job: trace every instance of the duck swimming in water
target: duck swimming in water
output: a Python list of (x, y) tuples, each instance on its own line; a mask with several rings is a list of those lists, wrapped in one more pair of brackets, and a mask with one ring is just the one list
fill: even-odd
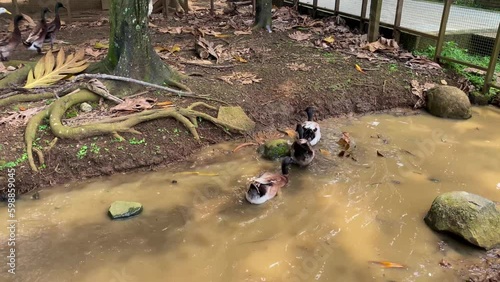
[(248, 190), (245, 195), (248, 202), (252, 204), (261, 204), (275, 197), (280, 189), (285, 186), (288, 182), (288, 166), (292, 163), (292, 159), (289, 157), (285, 157), (282, 162), (281, 166), (282, 174), (266, 172), (262, 174), (256, 179), (251, 182)]
[(320, 127), (318, 123), (313, 121), (314, 108), (312, 107), (308, 107), (304, 110), (307, 114), (308, 120), (302, 123), (302, 127), (304, 132), (304, 139), (308, 140), (312, 146), (315, 146), (319, 141), (321, 137)]
[(300, 166), (306, 166), (311, 163), (315, 156), (315, 152), (307, 139), (305, 139), (303, 126), (297, 123), (296, 130), (298, 136), (294, 143), (292, 144), (291, 149), (291, 156), (294, 163)]
[(14, 19), (14, 29), (10, 37), (11, 38), (8, 38), (4, 41), (0, 42), (0, 57), (1, 61), (6, 61), (10, 55), (17, 47), (21, 42), (22, 41), (21, 34), (19, 27), (19, 22), (25, 18), (21, 15), (16, 15)]

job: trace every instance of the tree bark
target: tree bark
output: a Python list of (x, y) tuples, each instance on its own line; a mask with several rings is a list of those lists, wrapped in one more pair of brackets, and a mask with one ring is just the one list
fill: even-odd
[(110, 11), (110, 33), (109, 48), (107, 56), (97, 67), (96, 70), (106, 73), (133, 78), (157, 84), (161, 84), (165, 83), (171, 85), (173, 81), (179, 78), (178, 74), (167, 65), (163, 63), (152, 47), (148, 27), (148, 0), (112, 0)]
[(256, 0), (256, 4), (255, 23), (254, 28), (256, 29), (261, 28), (265, 28), (269, 33), (273, 32), (271, 31), (272, 17), (272, 0)]

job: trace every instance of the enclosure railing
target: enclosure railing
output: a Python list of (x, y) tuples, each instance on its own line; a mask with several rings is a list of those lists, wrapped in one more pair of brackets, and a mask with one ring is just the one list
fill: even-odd
[[(402, 32), (429, 39), (436, 42), (435, 61), (441, 60), (455, 63), (474, 68), (484, 72), (485, 80), (482, 93), (487, 93), (491, 87), (499, 88), (500, 79), (496, 78), (496, 69), (500, 73), (500, 66), (498, 62), (498, 55), (500, 48), (500, 11), (464, 7), (452, 4), (453, 0), (436, 1), (412, 0), (300, 0), (299, 5), (312, 9), (312, 15), (316, 15), (318, 11), (340, 15), (360, 21), (360, 30), (367, 31), (366, 24), (377, 27), (378, 25), (393, 29), (393, 38), (400, 42)], [(477, 53), (490, 57), (488, 64), (479, 64), (477, 60), (468, 60), (461, 58), (455, 58), (443, 52), (444, 42), (459, 41), (459, 46), (471, 54), (470, 58), (475, 58)], [(372, 4), (377, 5), (382, 7), (373, 7)], [(368, 28), (368, 33), (374, 32)], [(366, 14), (370, 11), (370, 15)]]

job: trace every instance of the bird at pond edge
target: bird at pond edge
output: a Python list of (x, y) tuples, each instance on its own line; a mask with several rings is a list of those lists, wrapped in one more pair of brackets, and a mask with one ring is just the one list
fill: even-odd
[(314, 108), (312, 107), (308, 107), (304, 110), (307, 114), (308, 119), (302, 123), (302, 127), (304, 132), (304, 139), (308, 140), (312, 146), (315, 146), (319, 141), (321, 137), (320, 127), (318, 123), (313, 121)]
[(296, 129), (297, 134), (297, 138), (294, 142), (291, 147), (291, 155), (293, 163), (302, 166), (307, 166), (311, 163), (315, 156), (315, 152), (308, 140), (304, 136), (304, 130), (302, 124), (297, 124)]
[(292, 162), (292, 159), (290, 157), (286, 157), (282, 160), (281, 167), (281, 174), (277, 173), (266, 172), (262, 174), (251, 182), (248, 190), (245, 195), (248, 202), (252, 204), (262, 204), (271, 199), (275, 197), (281, 188), (285, 186), (288, 182), (289, 166)]
[(10, 55), (17, 47), (21, 42), (22, 41), (21, 34), (19, 27), (19, 22), (25, 18), (21, 15), (16, 15), (14, 18), (14, 29), (10, 37), (9, 37), (5, 40), (0, 42), (0, 57), (1, 61), (6, 61)]

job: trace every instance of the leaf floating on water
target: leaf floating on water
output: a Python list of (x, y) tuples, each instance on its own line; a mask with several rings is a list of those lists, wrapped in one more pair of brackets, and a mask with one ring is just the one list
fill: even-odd
[(189, 172), (180, 172), (175, 174), (190, 175), (207, 176), (219, 176), (219, 174), (217, 173), (208, 173), (193, 171), (195, 172), (191, 172), (187, 171)]
[(349, 150), (350, 146), (350, 142), (349, 133), (347, 132), (342, 132), (342, 136), (337, 142), (341, 147), (342, 149), (346, 151)]
[(370, 261), (371, 263), (380, 265), (385, 268), (405, 268), (405, 266), (401, 264), (391, 262), (387, 261)]
[(295, 130), (291, 129), (287, 129), (283, 130), (277, 130), (285, 134), (290, 137), (295, 139), (297, 136), (297, 132)]
[(244, 147), (257, 145), (259, 144), (251, 142), (249, 143), (245, 143), (238, 145), (235, 149), (234, 148), (232, 152), (234, 153), (243, 148)]
[(85, 53), (84, 49), (78, 50), (75, 54), (71, 54), (66, 57), (63, 48), (61, 48), (56, 59), (50, 50), (48, 51), (46, 55), (39, 60), (34, 68), (29, 71), (26, 84), (23, 88), (30, 88), (48, 86), (53, 84), (71, 74), (79, 73), (85, 70), (89, 65), (84, 57)]
[(319, 152), (325, 156), (329, 156), (331, 155), (330, 151), (323, 149), (319, 149)]
[(377, 156), (381, 157), (385, 157), (381, 152), (377, 150)]

